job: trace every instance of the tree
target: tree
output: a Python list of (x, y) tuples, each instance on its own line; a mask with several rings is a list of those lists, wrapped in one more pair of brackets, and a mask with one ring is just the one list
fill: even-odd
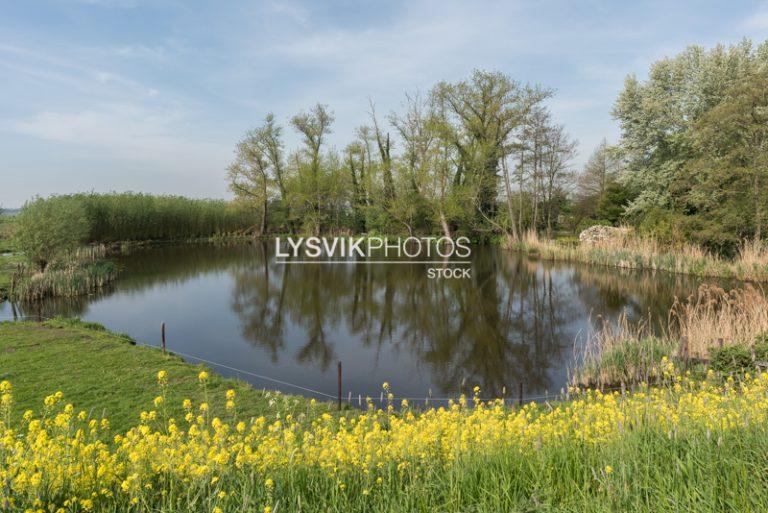
[(38, 267), (41, 272), (45, 271), (49, 264), (56, 259), (62, 257), (69, 251), (73, 250), (86, 241), (89, 233), (89, 224), (85, 209), (79, 201), (71, 201), (66, 197), (54, 197), (48, 199), (36, 198), (26, 203), (15, 219), (15, 237), (18, 245), (27, 260)]
[[(597, 221), (599, 220), (615, 222), (623, 212), (617, 212), (615, 208), (623, 208), (626, 203), (614, 203), (619, 198), (616, 194), (617, 183), (621, 162), (616, 153), (616, 149), (608, 145), (604, 138), (590, 156), (577, 180), (575, 198), (575, 213), (579, 220), (586, 219)], [(606, 213), (610, 211), (610, 218), (604, 216), (598, 212), (600, 204), (604, 205), (601, 212)], [(609, 188), (612, 188), (610, 198), (606, 197)]]
[(375, 107), (372, 100), (369, 100), (370, 109), (370, 115), (373, 125), (375, 138), (379, 152), (382, 167), (383, 189), (384, 208), (387, 209), (395, 198), (395, 191), (392, 170), (392, 165), (391, 142), (389, 133), (384, 134), (379, 126), (375, 112)]
[(235, 161), (228, 168), (228, 177), (230, 190), (241, 200), (245, 202), (255, 202), (261, 209), (260, 224), (257, 235), (261, 235), (267, 232), (270, 179), (269, 173), (270, 163), (263, 141), (261, 128), (248, 133), (237, 145)]
[(686, 173), (685, 166), (697, 157), (692, 134), (693, 128), (702, 116), (725, 99), (729, 89), (744, 80), (757, 70), (768, 68), (768, 40), (756, 49), (748, 39), (728, 48), (719, 45), (708, 51), (698, 46), (691, 46), (676, 56), (653, 63), (647, 81), (641, 82), (633, 76), (628, 76), (613, 109), (613, 115), (619, 121), (622, 132), (619, 148), (626, 159), (625, 181), (640, 194), (628, 206), (628, 213), (638, 218), (653, 208), (681, 212), (684, 191), (675, 190), (675, 186)]
[(701, 117), (693, 132), (694, 146), (699, 156), (688, 165), (685, 179), (687, 191), (686, 197), (689, 215), (698, 230), (704, 231), (710, 241), (722, 249), (735, 246), (741, 238), (750, 237), (759, 240), (763, 238), (768, 217), (768, 72), (758, 72), (729, 89), (724, 100)]
[(542, 173), (544, 180), (544, 197), (546, 209), (546, 226), (547, 236), (551, 239), (553, 232), (553, 217), (557, 210), (556, 206), (559, 202), (555, 201), (556, 197), (562, 197), (562, 191), (571, 176), (570, 162), (576, 155), (577, 142), (570, 139), (562, 125), (549, 126), (544, 134), (543, 145)]
[[(334, 120), (333, 113), (325, 106), (318, 103), (309, 111), (295, 115), (291, 120), (291, 124), (303, 137), (305, 148), (305, 153), (309, 159), (309, 169), (310, 179), (309, 184), (311, 188), (310, 197), (310, 208), (314, 213), (313, 225), (315, 234), (319, 234), (321, 230), (321, 202), (320, 176), (321, 172), (321, 149), (325, 138), (331, 131), (331, 126)], [(303, 167), (297, 162), (300, 171)]]
[(475, 70), (470, 79), (453, 84), (443, 83), (438, 85), (435, 93), (444, 98), (457, 125), (454, 129), (443, 132), (450, 137), (458, 152), (459, 161), (454, 180), (455, 185), (469, 185), (477, 199), (479, 214), (483, 217), (494, 217), (496, 209), (499, 164), (504, 154), (504, 145), (511, 133), (522, 123), (530, 102), (522, 101), (526, 97), (535, 97), (541, 100), (551, 95), (551, 91), (538, 88), (525, 88), (502, 73)]

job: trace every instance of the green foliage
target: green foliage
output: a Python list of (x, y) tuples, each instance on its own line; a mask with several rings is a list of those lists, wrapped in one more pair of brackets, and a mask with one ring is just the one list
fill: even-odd
[(625, 209), (630, 202), (633, 196), (631, 192), (628, 188), (617, 181), (611, 179), (606, 185), (605, 189), (598, 199), (595, 212), (597, 219), (608, 221), (613, 226), (618, 225), (623, 216)]
[(60, 196), (47, 199), (37, 198), (26, 203), (15, 220), (15, 236), (19, 247), (23, 252), (28, 261), (43, 271), (51, 261), (76, 248), (88, 239), (89, 223), (84, 205), (70, 200), (67, 196)]
[(64, 260), (57, 260), (46, 268), (45, 272), (39, 273), (32, 273), (23, 268), (15, 275), (9, 295), (16, 300), (38, 300), (46, 297), (55, 296), (71, 297), (90, 293), (111, 283), (117, 277), (117, 268), (113, 261), (105, 260), (95, 260), (75, 257)]
[[(358, 127), (355, 138), (340, 153), (328, 145), (328, 135), (332, 132), (334, 116), (329, 108), (319, 104), (290, 118), (290, 126), (302, 140), (300, 145), (283, 153), (282, 129), (269, 114), (260, 127), (248, 132), (238, 146), (228, 177), (231, 190), (255, 212), (259, 212), (260, 230), (273, 232), (422, 234), (426, 233), (463, 234), (486, 238), (532, 227), (552, 233), (561, 227), (560, 216), (570, 210), (567, 186), (576, 145), (561, 126), (555, 124), (542, 102), (553, 93), (548, 89), (520, 84), (502, 73), (477, 70), (464, 80), (438, 83), (426, 97), (406, 95), (406, 113), (390, 115), (387, 123), (378, 118), (371, 103), (370, 124)], [(511, 168), (516, 151), (521, 153), (522, 169)], [(510, 190), (514, 179), (519, 191)], [(522, 201), (511, 201), (515, 193)]]
[(764, 362), (768, 361), (768, 334), (764, 334), (756, 338), (754, 346), (754, 361), (752, 357), (752, 352), (753, 348), (743, 344), (730, 345), (722, 347), (714, 347), (709, 349), (710, 361), (710, 366), (713, 370), (724, 373), (739, 372), (750, 368), (754, 368), (756, 362)]
[(16, 231), (26, 238), (47, 244), (60, 238), (62, 233), (76, 233), (77, 237), (67, 237), (70, 249), (80, 243), (97, 243), (125, 241), (191, 239), (244, 230), (253, 226), (255, 219), (254, 215), (241, 206), (221, 200), (193, 199), (175, 196), (158, 196), (136, 193), (87, 194), (83, 193), (33, 200), (19, 214), (17, 223), (25, 223)]
[(682, 232), (683, 216), (658, 207), (654, 207), (649, 209), (638, 225), (638, 231), (640, 235), (653, 238), (667, 244), (671, 244), (683, 242), (686, 238)]
[[(768, 40), (755, 48), (748, 39), (729, 47), (718, 45), (709, 51), (694, 45), (677, 55), (654, 63), (645, 82), (629, 75), (612, 111), (621, 126), (622, 134), (619, 148), (627, 165), (621, 179), (636, 193), (625, 210), (629, 218), (642, 225), (644, 231), (667, 239), (692, 240), (721, 253), (734, 253), (739, 242), (746, 237), (759, 239), (763, 236), (768, 218), (768, 109)], [(662, 220), (661, 213), (670, 217)]]

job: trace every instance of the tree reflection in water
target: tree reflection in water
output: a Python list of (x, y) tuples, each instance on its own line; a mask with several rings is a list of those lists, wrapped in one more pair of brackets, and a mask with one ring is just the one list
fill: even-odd
[[(324, 370), (339, 357), (326, 333), (342, 323), (363, 347), (374, 347), (377, 357), (388, 352), (408, 353), (411, 360), (428, 371), (436, 391), (446, 393), (459, 391), (462, 383), (477, 384), (488, 394), (497, 395), (523, 380), (527, 389), (544, 390), (551, 386), (550, 369), (561, 366), (572, 351), (573, 337), (561, 328), (576, 319), (582, 309), (568, 306), (574, 284), (555, 275), (550, 269), (494, 248), (485, 248), (472, 254), (472, 279), (435, 280), (427, 278), (426, 264), (400, 265), (286, 265), (275, 261), (266, 245), (256, 250), (258, 265), (243, 265), (234, 270), (233, 308), (240, 318), (243, 337), (267, 349), (274, 360), (291, 357), (305, 364), (313, 364)], [(302, 327), (304, 342), (294, 355), (283, 354), (286, 324)]]

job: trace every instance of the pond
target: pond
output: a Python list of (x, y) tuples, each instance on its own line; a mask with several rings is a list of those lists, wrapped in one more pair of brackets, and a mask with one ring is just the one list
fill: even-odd
[(118, 259), (121, 277), (110, 289), (95, 295), (69, 299), (58, 298), (31, 305), (0, 304), (0, 319), (20, 315), (76, 316), (103, 324), (111, 330), (127, 333), (143, 344), (160, 345), (160, 324), (166, 323), (168, 350), (222, 364), (213, 368), (224, 375), (241, 377), (258, 387), (320, 397), (337, 395), (337, 361), (343, 362), (343, 395), (357, 403), (359, 396), (379, 398), (383, 381), (389, 382), (396, 396), (416, 399), (453, 397), (480, 385), (483, 397), (517, 397), (521, 382), (526, 400), (557, 393), (567, 384), (576, 349), (601, 318), (616, 319), (625, 309), (631, 319), (664, 318), (674, 299), (694, 293), (701, 280), (662, 273), (642, 273), (564, 263), (542, 262), (492, 246), (473, 247), (470, 279), (428, 279), (427, 264), (321, 265), (286, 265), (275, 260), (273, 242), (235, 245), (171, 245), (140, 249)]

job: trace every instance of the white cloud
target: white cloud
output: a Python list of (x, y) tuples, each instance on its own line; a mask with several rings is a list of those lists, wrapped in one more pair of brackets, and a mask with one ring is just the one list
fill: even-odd
[[(9, 129), (16, 133), (45, 140), (91, 148), (117, 159), (139, 162), (150, 162), (177, 163), (181, 161), (196, 160), (211, 163), (227, 155), (229, 149), (220, 147), (211, 141), (197, 140), (177, 131), (182, 121), (180, 113), (145, 109), (131, 105), (111, 104), (100, 108), (75, 112), (44, 111), (25, 119), (10, 123)], [(223, 167), (223, 161), (218, 161), (218, 167)]]
[(768, 4), (767, 4), (746, 18), (741, 24), (744, 29), (749, 30), (764, 30), (768, 29)]

